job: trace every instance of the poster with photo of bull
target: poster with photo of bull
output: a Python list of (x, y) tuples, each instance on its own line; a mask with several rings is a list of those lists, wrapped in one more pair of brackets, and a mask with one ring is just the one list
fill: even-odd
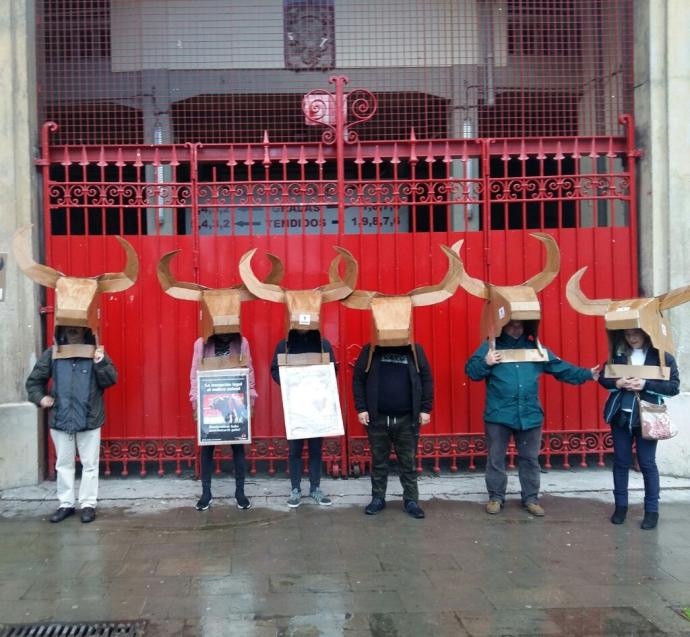
[(330, 363), (321, 365), (280, 365), (279, 370), (281, 391), (286, 431), (287, 440), (321, 437), (340, 436), (345, 435), (334, 365)]
[(249, 388), (249, 368), (229, 368), (217, 370), (204, 370), (197, 373), (198, 386), (197, 415), (198, 434), (197, 439), (199, 445), (251, 444), (251, 406)]

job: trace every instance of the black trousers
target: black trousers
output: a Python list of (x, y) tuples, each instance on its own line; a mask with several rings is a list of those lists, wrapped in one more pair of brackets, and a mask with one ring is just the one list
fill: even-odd
[[(213, 457), (215, 446), (214, 445), (201, 447), (201, 474), (202, 490), (210, 490), (214, 464)], [(236, 489), (243, 489), (245, 481), (246, 469), (244, 445), (237, 444), (230, 447), (232, 447)]]

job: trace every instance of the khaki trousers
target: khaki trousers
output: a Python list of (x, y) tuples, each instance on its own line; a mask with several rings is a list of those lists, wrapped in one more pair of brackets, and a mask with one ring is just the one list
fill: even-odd
[(60, 507), (66, 507), (70, 508), (75, 506), (75, 464), (77, 450), (82, 464), (82, 473), (79, 491), (79, 503), (81, 508), (88, 507), (96, 507), (98, 491), (99, 469), (99, 457), (101, 430), (97, 429), (74, 433), (68, 433), (54, 429), (49, 430), (56, 450), (57, 494)]

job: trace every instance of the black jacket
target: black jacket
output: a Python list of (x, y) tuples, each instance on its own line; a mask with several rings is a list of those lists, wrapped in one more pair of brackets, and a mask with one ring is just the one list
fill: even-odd
[(328, 340), (320, 337), (320, 333), (316, 330), (312, 330), (305, 333), (300, 333), (295, 331), (291, 331), (287, 339), (282, 339), (276, 346), (272, 360), (271, 367), (271, 375), (274, 381), (280, 385), (280, 378), (278, 360), (278, 355), (286, 353), (286, 348), (288, 354), (316, 353), (324, 352), (329, 355), (330, 361), (334, 363), (336, 374), (338, 370), (338, 367), (332, 347)]
[[(633, 391), (618, 389), (616, 385), (617, 378), (606, 378), (601, 374), (598, 383), (611, 392), (604, 406), (604, 419), (607, 423), (611, 423), (622, 408), (630, 409), (629, 427), (636, 425), (639, 419), (637, 400)], [(666, 352), (665, 357), (666, 366), (670, 367), (670, 381), (646, 379), (644, 388), (640, 393), (640, 399), (657, 404), (663, 404), (663, 396), (673, 396), (678, 394), (680, 385), (678, 368), (674, 357)], [(650, 347), (647, 352), (644, 364), (650, 366), (659, 366), (659, 350)], [(624, 365), (628, 363), (627, 354), (618, 354), (614, 359), (614, 364)]]
[[(372, 421), (378, 417), (378, 399), (380, 356), (381, 348), (375, 348), (370, 369), (366, 372), (366, 367), (369, 357), (370, 343), (363, 347), (355, 364), (353, 378), (353, 391), (355, 407), (358, 413), (367, 411)], [(433, 381), (430, 367), (423, 348), (419, 344), (415, 344), (417, 359), (419, 366), (418, 372), (410, 355), (408, 362), (408, 369), (412, 392), (412, 423), (418, 423), (420, 412), (431, 413), (433, 401)]]
[[(105, 420), (103, 391), (117, 382), (117, 372), (109, 356), (105, 354), (103, 360), (96, 364), (89, 358), (69, 358), (53, 360), (51, 347), (43, 352), (26, 381), (26, 388), (29, 400), (39, 406), (42, 398), (47, 395), (54, 396), (55, 402), (50, 411), (50, 427), (70, 433), (100, 428)], [(51, 377), (53, 382), (50, 394), (47, 390), (47, 384)]]

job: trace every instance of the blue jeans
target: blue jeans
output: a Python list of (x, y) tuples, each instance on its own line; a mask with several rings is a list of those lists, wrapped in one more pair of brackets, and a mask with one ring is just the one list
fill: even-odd
[[(322, 460), (322, 450), (323, 438), (312, 438), (306, 439), (308, 446), (308, 462), (310, 486), (310, 492), (319, 487), (320, 483)], [(305, 439), (299, 439), (295, 440), (288, 440), (289, 454), (289, 470), (292, 489), (300, 489), (301, 478), (302, 474), (302, 452)]]
[(628, 507), (628, 482), (629, 472), (632, 462), (632, 449), (634, 440), (636, 446), (638, 463), (643, 476), (645, 490), (644, 501), (644, 511), (659, 512), (659, 496), (660, 490), (659, 475), (655, 459), (657, 441), (642, 439), (640, 427), (634, 427), (631, 433), (627, 427), (611, 426), (614, 452), (613, 477), (614, 485), (614, 498), (616, 506)]

